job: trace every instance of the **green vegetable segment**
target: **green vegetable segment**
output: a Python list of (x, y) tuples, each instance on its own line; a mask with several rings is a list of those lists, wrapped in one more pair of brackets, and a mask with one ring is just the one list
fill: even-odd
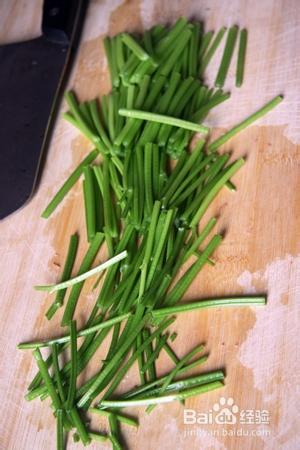
[(237, 64), (236, 75), (236, 85), (237, 87), (241, 87), (244, 77), (244, 71), (246, 54), (247, 40), (247, 30), (243, 29), (240, 33), (239, 47)]
[(159, 114), (144, 111), (125, 109), (119, 109), (119, 115), (127, 117), (142, 120), (146, 120), (160, 123), (161, 124), (165, 124), (186, 129), (191, 130), (197, 132), (206, 133), (210, 130), (207, 127), (190, 122), (180, 119), (174, 117), (166, 116)]

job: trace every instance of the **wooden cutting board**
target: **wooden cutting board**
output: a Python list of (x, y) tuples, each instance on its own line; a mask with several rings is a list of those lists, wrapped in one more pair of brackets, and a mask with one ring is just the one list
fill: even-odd
[[(296, 0), (230, 0), (133, 1), (108, 0), (91, 2), (77, 59), (69, 84), (78, 94), (80, 99), (90, 99), (110, 89), (102, 40), (107, 33), (112, 35), (123, 30), (139, 31), (158, 22), (169, 23), (181, 15), (204, 20), (206, 30), (237, 24), (250, 30), (245, 82), (241, 89), (235, 89), (233, 67), (226, 87), (232, 91), (232, 99), (211, 114), (207, 122), (219, 133), (248, 115), (274, 96), (283, 92), (285, 101), (266, 118), (228, 143), (225, 148), (233, 151), (234, 156), (247, 155), (247, 163), (234, 180), (238, 188), (236, 194), (224, 190), (213, 204), (208, 214), (220, 214), (218, 230), (226, 230), (226, 238), (215, 255), (216, 267), (205, 267), (186, 295), (187, 300), (217, 295), (268, 293), (268, 305), (263, 308), (238, 308), (204, 311), (180, 316), (174, 327), (179, 334), (174, 346), (179, 356), (183, 355), (199, 342), (205, 342), (210, 356), (202, 371), (224, 367), (227, 375), (225, 389), (187, 400), (185, 408), (216, 416), (213, 406), (220, 409), (226, 407), (237, 423), (184, 424), (184, 406), (179, 404), (157, 407), (149, 417), (140, 409), (140, 428), (136, 431), (123, 426), (124, 436), (129, 449), (184, 449), (295, 450), (300, 448), (300, 429), (297, 398), (299, 391), (299, 313), (296, 305), (300, 295), (300, 192), (299, 188), (300, 134), (300, 3)], [(82, 195), (79, 182), (48, 222), (40, 218), (40, 213), (66, 177), (88, 151), (90, 145), (71, 126), (58, 118), (40, 188), (28, 206), (1, 222), (0, 227), (0, 312), (0, 397), (1, 413), (0, 450), (47, 450), (55, 447), (55, 426), (48, 401), (27, 403), (24, 399), (26, 388), (36, 370), (31, 354), (15, 350), (18, 342), (36, 338), (45, 338), (59, 334), (59, 316), (49, 324), (43, 316), (52, 299), (32, 290), (33, 284), (53, 282), (58, 279), (64, 259), (70, 234), (80, 232), (80, 258), (86, 249)], [(41, 0), (2, 0), (0, 7), (0, 43), (38, 35), (41, 10)], [(78, 320), (81, 325), (94, 297), (90, 292), (91, 284), (87, 284), (79, 309)], [(207, 81), (212, 84), (220, 58), (219, 52), (208, 71)], [(132, 370), (120, 388), (133, 385), (137, 380), (136, 371)], [(105, 430), (105, 421), (92, 420), (94, 430)], [(159, 366), (159, 373), (165, 373), (171, 365), (165, 359)], [(81, 448), (80, 444), (70, 444), (68, 448)], [(93, 444), (90, 448), (99, 448), (100, 444)], [(229, 397), (239, 409), (230, 404)], [(222, 405), (221, 396), (227, 404)]]

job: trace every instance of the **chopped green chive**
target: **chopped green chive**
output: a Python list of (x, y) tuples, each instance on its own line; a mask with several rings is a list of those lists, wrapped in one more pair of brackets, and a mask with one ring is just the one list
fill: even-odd
[(225, 82), (230, 64), (232, 57), (235, 45), (238, 32), (238, 27), (236, 26), (232, 26), (228, 31), (227, 38), (223, 54), (221, 63), (215, 82), (215, 86), (219, 87), (223, 87), (223, 86)]
[(46, 291), (52, 293), (56, 291), (70, 287), (82, 282), (88, 278), (95, 275), (113, 265), (126, 258), (128, 254), (127, 251), (124, 251), (119, 254), (113, 257), (101, 264), (92, 269), (73, 278), (54, 285), (35, 286), (35, 290)]
[(71, 174), (59, 190), (43, 212), (42, 215), (43, 218), (49, 218), (50, 216), (61, 202), (69, 191), (78, 180), (83, 172), (85, 166), (89, 164), (94, 160), (95, 160), (98, 155), (99, 154), (97, 150), (93, 150), (93, 151), (89, 153), (87, 157), (83, 160)]
[(199, 51), (199, 56), (200, 62), (202, 58), (204, 53), (205, 53), (213, 37), (214, 33), (213, 31), (208, 31), (210, 32), (206, 32), (202, 38)]
[[(130, 313), (126, 313), (110, 319), (109, 319), (91, 327), (80, 331), (76, 334), (79, 337), (87, 336), (105, 328), (111, 328), (112, 326), (129, 318)], [(18, 349), (32, 349), (40, 347), (44, 347), (49, 346), (53, 344), (60, 344), (65, 343), (70, 341), (70, 335), (66, 335), (61, 337), (48, 340), (49, 341), (44, 341), (28, 343), (18, 344)]]
[(236, 297), (217, 299), (205, 299), (198, 301), (186, 303), (181, 305), (168, 307), (157, 309), (152, 311), (152, 315), (155, 317), (162, 317), (166, 315), (176, 314), (184, 312), (188, 312), (193, 310), (204, 309), (214, 307), (233, 306), (251, 306), (264, 305), (266, 304), (266, 300), (265, 296), (260, 296), (256, 297), (255, 296), (251, 297)]
[(174, 117), (138, 110), (119, 109), (119, 114), (126, 117), (142, 120), (146, 120), (156, 122), (161, 124), (165, 124), (190, 130), (197, 132), (204, 133), (208, 133), (209, 129), (203, 125), (201, 125)]
[(137, 58), (144, 61), (145, 60), (150, 59), (150, 57), (146, 51), (142, 48), (134, 38), (127, 33), (123, 33), (122, 36), (122, 40), (125, 45), (127, 45)]
[(84, 200), (85, 209), (86, 225), (88, 242), (91, 242), (95, 235), (96, 231), (96, 221), (95, 198), (94, 186), (92, 170), (88, 165), (84, 169), (84, 180), (83, 184)]
[(63, 450), (64, 448), (64, 440), (63, 421), (63, 410), (59, 409), (56, 411), (57, 429), (57, 450)]
[(206, 51), (202, 59), (200, 66), (200, 76), (202, 76), (207, 66), (211, 60), (220, 44), (227, 29), (226, 27), (222, 27), (217, 34), (214, 39), (210, 46)]
[(53, 362), (53, 367), (54, 377), (57, 385), (57, 389), (60, 397), (61, 402), (64, 404), (66, 400), (65, 391), (63, 386), (62, 379), (59, 366), (58, 351), (58, 344), (52, 344), (51, 346)]
[[(63, 282), (70, 278), (74, 263), (76, 256), (78, 245), (78, 236), (79, 235), (75, 234), (71, 236), (67, 255), (66, 260), (61, 278), (61, 282)], [(47, 319), (50, 320), (58, 309), (62, 306), (64, 298), (66, 293), (66, 289), (61, 289), (56, 295), (55, 299), (53, 303), (47, 311), (46, 314)]]
[(236, 85), (237, 87), (241, 87), (244, 77), (245, 57), (246, 57), (247, 37), (247, 30), (243, 28), (240, 33), (239, 47), (238, 54), (237, 64), (236, 75)]
[(49, 374), (47, 365), (46, 364), (42, 357), (40, 350), (38, 348), (33, 351), (33, 355), (35, 359), (45, 385), (50, 396), (55, 410), (61, 409), (61, 402), (57, 393), (54, 385), (52, 379)]
[[(104, 239), (104, 235), (101, 233), (96, 233), (95, 237), (91, 243), (79, 269), (78, 276), (82, 275), (89, 269), (95, 258)], [(76, 283), (73, 287), (70, 293), (66, 307), (64, 313), (61, 324), (64, 326), (68, 325), (71, 320), (72, 320), (76, 305), (83, 286), (84, 281), (79, 282), (81, 283)]]
[(256, 112), (252, 114), (246, 119), (241, 122), (223, 135), (215, 141), (209, 144), (209, 150), (214, 151), (218, 149), (222, 145), (238, 133), (243, 130), (257, 120), (262, 117), (274, 108), (283, 100), (283, 96), (279, 95), (274, 98)]
[(98, 415), (103, 416), (109, 417), (110, 414), (114, 414), (116, 418), (119, 422), (130, 426), (137, 427), (138, 427), (138, 422), (137, 420), (126, 416), (122, 414), (116, 413), (112, 413), (106, 410), (104, 410), (97, 408), (93, 407), (95, 408), (89, 408), (88, 412), (89, 411)]
[[(140, 353), (137, 357), (138, 364), (139, 370), (140, 381), (142, 385), (145, 384), (146, 380), (146, 377), (144, 372), (142, 369), (144, 365), (144, 354), (142, 353)], [(137, 348), (138, 348), (142, 345), (143, 339), (143, 334), (142, 332), (137, 336), (136, 347)]]
[(77, 368), (78, 364), (77, 357), (78, 359), (77, 352), (77, 336), (76, 321), (72, 320), (70, 324), (70, 330), (71, 352), (71, 373), (69, 383), (68, 393), (66, 403), (66, 409), (70, 411), (74, 405), (76, 390), (76, 386), (77, 374), (78, 370)]
[(210, 383), (206, 384), (193, 388), (188, 389), (172, 394), (166, 394), (155, 397), (149, 397), (136, 399), (120, 400), (104, 400), (101, 404), (102, 407), (117, 408), (143, 406), (155, 405), (177, 401), (184, 400), (193, 396), (208, 392), (215, 389), (221, 388), (224, 386), (222, 382), (217, 381)]
[(196, 226), (202, 216), (203, 216), (209, 205), (214, 198), (225, 184), (244, 164), (245, 162), (243, 158), (238, 159), (233, 165), (226, 169), (223, 175), (217, 181), (204, 199), (196, 213), (190, 223), (190, 227)]
[(117, 86), (119, 85), (119, 81), (117, 72), (117, 68), (115, 64), (115, 61), (112, 54), (112, 39), (105, 37), (103, 41), (104, 46), (107, 59), (110, 71), (111, 79), (112, 86)]

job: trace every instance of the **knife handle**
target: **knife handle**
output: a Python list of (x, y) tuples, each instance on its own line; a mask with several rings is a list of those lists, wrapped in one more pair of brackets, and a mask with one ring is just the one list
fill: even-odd
[(86, 0), (62, 0), (44, 0), (42, 23), (42, 33), (49, 41), (67, 46), (71, 42), (75, 26), (79, 18), (81, 6)]

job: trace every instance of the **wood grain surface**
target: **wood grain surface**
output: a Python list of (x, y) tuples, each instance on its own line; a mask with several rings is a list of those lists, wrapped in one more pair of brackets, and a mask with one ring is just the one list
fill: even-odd
[[(216, 135), (278, 94), (284, 93), (285, 101), (265, 119), (242, 133), (225, 146), (235, 156), (246, 155), (248, 161), (234, 180), (239, 189), (235, 194), (225, 190), (218, 196), (207, 214), (220, 214), (218, 229), (226, 231), (226, 238), (215, 255), (216, 267), (205, 267), (186, 295), (187, 300), (217, 295), (268, 293), (268, 305), (264, 308), (233, 308), (229, 310), (213, 310), (181, 315), (173, 327), (180, 333), (174, 345), (179, 356), (183, 355), (199, 342), (205, 342), (211, 356), (202, 371), (224, 367), (227, 375), (225, 389), (188, 400), (184, 407), (207, 413), (221, 397), (232, 398), (240, 410), (267, 410), (270, 424), (184, 425), (183, 406), (178, 404), (157, 407), (150, 416), (139, 410), (140, 426), (137, 431), (124, 427), (124, 437), (129, 449), (227, 450), (296, 450), (300, 448), (299, 395), (299, 338), (300, 258), (300, 185), (299, 180), (300, 142), (300, 3), (296, 0), (235, 0), (228, 2), (220, 0), (91, 1), (79, 53), (68, 85), (78, 93), (80, 99), (90, 99), (110, 90), (102, 40), (106, 33), (112, 35), (123, 30), (138, 31), (158, 22), (169, 23), (181, 15), (204, 20), (207, 30), (235, 24), (250, 30), (245, 82), (241, 89), (234, 88), (234, 72), (232, 68), (226, 88), (232, 90), (232, 99), (208, 118), (207, 123), (213, 126)], [(48, 401), (27, 403), (24, 399), (26, 388), (36, 370), (31, 353), (16, 350), (17, 343), (36, 338), (46, 338), (60, 333), (59, 325), (60, 315), (48, 324), (44, 314), (52, 299), (32, 290), (33, 284), (53, 282), (59, 278), (70, 234), (80, 232), (80, 252), (76, 268), (86, 248), (82, 194), (79, 182), (48, 222), (40, 218), (40, 213), (66, 177), (91, 147), (71, 126), (59, 118), (55, 128), (41, 184), (35, 196), (27, 206), (0, 223), (0, 403), (1, 407), (0, 450), (49, 450), (55, 447), (55, 425)], [(0, 6), (0, 43), (38, 36), (41, 13), (41, 0), (2, 0)], [(79, 325), (83, 323), (94, 297), (90, 292), (91, 284), (87, 282), (78, 310)], [(136, 371), (133, 367), (120, 389), (134, 385), (137, 380)], [(207, 80), (213, 82), (220, 56), (219, 52), (208, 71)], [(105, 430), (105, 421), (92, 419), (92, 428)], [(158, 372), (165, 373), (169, 367), (168, 360), (162, 360)], [(242, 429), (244, 436), (232, 436), (234, 430)], [(71, 444), (68, 448), (81, 448), (81, 444)], [(95, 359), (95, 370), (103, 351)], [(100, 444), (92, 444), (91, 449), (101, 448)], [(105, 259), (101, 253), (96, 262)]]

